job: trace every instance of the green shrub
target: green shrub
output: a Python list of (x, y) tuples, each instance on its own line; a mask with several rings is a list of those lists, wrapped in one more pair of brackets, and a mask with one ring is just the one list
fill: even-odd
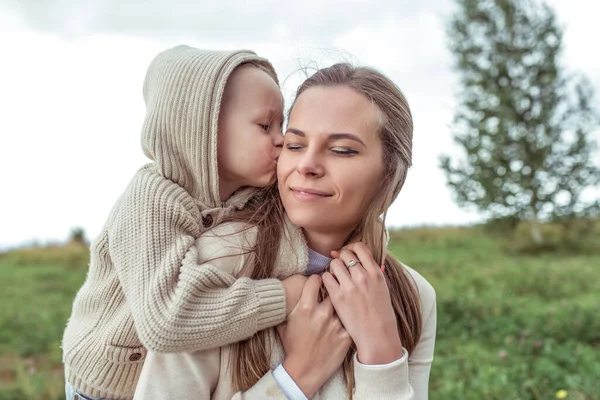
[[(489, 233), (485, 227), (456, 228), (447, 227), (397, 230), (390, 232), (390, 250), (403, 262), (419, 271), (435, 288), (437, 295), (437, 332), (435, 356), (430, 379), (430, 400), (520, 399), (525, 400), (556, 399), (557, 390), (567, 390), (567, 400), (600, 400), (600, 319), (597, 314), (600, 301), (600, 255), (596, 253), (576, 253), (564, 251), (546, 254), (507, 253), (503, 235)], [(0, 294), (0, 400), (35, 398), (55, 400), (64, 397), (63, 388), (60, 342), (75, 294), (85, 279), (89, 254), (86, 246), (38, 248), (10, 252), (0, 257), (0, 281), (3, 285)], [(597, 225), (589, 237), (598, 237)]]
[(86, 268), (88, 264), (90, 255), (90, 251), (87, 245), (77, 242), (72, 242), (65, 246), (58, 246), (36, 247), (14, 250), (4, 254), (0, 260), (0, 262), (16, 266), (60, 265), (71, 268)]
[(545, 252), (584, 253), (597, 253), (600, 249), (600, 225), (597, 221), (586, 219), (577, 219), (558, 222), (540, 224), (539, 229), (543, 240), (540, 244), (535, 242), (532, 234), (533, 226), (532, 222), (526, 221), (520, 222), (512, 233), (507, 234), (505, 242), (505, 250), (514, 254), (539, 254)]

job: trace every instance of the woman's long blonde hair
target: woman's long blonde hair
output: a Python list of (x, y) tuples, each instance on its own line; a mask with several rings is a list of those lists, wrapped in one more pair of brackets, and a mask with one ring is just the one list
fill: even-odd
[[(388, 78), (374, 69), (365, 67), (355, 67), (349, 64), (341, 63), (319, 70), (302, 84), (297, 91), (296, 99), (305, 91), (314, 87), (325, 87), (346, 86), (369, 99), (376, 107), (380, 115), (379, 133), (382, 144), (384, 174), (379, 192), (365, 213), (364, 217), (348, 238), (347, 243), (358, 240), (364, 241), (370, 249), (379, 265), (385, 264), (385, 275), (397, 321), (402, 344), (410, 354), (418, 343), (421, 334), (422, 324), (418, 290), (407, 271), (386, 249), (385, 218), (387, 210), (399, 193), (405, 181), (408, 169), (412, 162), (412, 141), (413, 121), (407, 101), (397, 86)], [(265, 189), (262, 198), (230, 219), (248, 222), (258, 227), (257, 242), (252, 250), (251, 279), (263, 279), (272, 277), (279, 244), (283, 233), (284, 211), (276, 186)], [(251, 338), (233, 345), (229, 365), (232, 370), (233, 384), (236, 390), (248, 390), (270, 369), (270, 355), (269, 330), (259, 332)], [(344, 376), (350, 397), (354, 387), (354, 379), (351, 349), (343, 364)]]

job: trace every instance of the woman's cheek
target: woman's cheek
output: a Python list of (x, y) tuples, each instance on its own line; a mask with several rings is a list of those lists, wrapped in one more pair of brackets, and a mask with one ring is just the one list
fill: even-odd
[(282, 184), (285, 178), (286, 157), (284, 154), (285, 150), (282, 150), (277, 163), (277, 175), (279, 182), (279, 189), (282, 190)]

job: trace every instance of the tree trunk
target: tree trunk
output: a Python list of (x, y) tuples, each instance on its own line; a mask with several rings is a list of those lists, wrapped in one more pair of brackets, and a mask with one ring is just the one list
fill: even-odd
[(531, 222), (531, 232), (533, 241), (536, 246), (541, 246), (543, 243), (543, 238), (542, 233), (540, 227), (540, 222), (538, 216), (538, 214), (535, 210), (533, 213), (533, 218)]

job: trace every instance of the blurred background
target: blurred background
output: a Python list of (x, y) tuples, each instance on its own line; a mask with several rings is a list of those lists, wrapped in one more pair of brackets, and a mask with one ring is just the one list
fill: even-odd
[(51, 0), (46, 2), (4, 0), (0, 2), (0, 116), (0, 174), (3, 187), (0, 203), (0, 399), (64, 399), (60, 341), (72, 301), (87, 272), (89, 244), (99, 232), (110, 209), (144, 159), (139, 141), (144, 112), (142, 85), (148, 64), (158, 52), (181, 43), (208, 49), (250, 49), (274, 62), (288, 106), (307, 69), (344, 61), (376, 67), (397, 82), (410, 102), (415, 125), (413, 163), (405, 187), (388, 215), (392, 250), (399, 259), (421, 272), (435, 286), (438, 296), (438, 336), (430, 383), (430, 399), (600, 399), (600, 150), (600, 58), (597, 53), (599, 3), (588, 0), (378, 0), (278, 2), (274, 1), (182, 1), (150, 0), (142, 2)]

